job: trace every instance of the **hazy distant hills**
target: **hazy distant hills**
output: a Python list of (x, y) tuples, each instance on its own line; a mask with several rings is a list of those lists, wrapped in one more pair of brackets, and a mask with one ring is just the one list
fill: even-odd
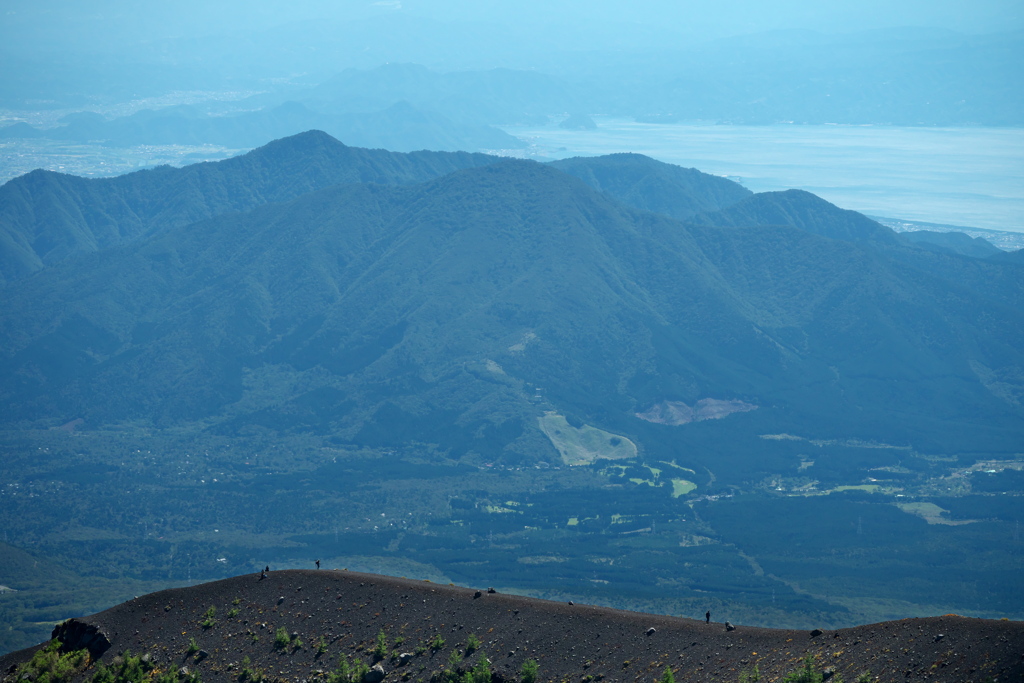
[(1020, 32), (972, 36), (946, 31), (907, 28), (836, 35), (794, 30), (729, 37), (675, 55), (674, 73), (655, 81), (649, 78), (631, 89), (626, 85), (621, 107), (651, 112), (652, 120), (707, 119), (754, 124), (788, 121), (796, 123), (865, 123), (905, 125), (1021, 125)]
[(317, 109), (328, 111), (363, 111), (383, 109), (399, 101), (407, 101), (418, 107), (439, 112), (459, 121), (485, 121), (489, 123), (515, 123), (533, 120), (546, 121), (548, 116), (567, 111), (577, 111), (588, 104), (574, 86), (561, 79), (533, 71), (506, 69), (472, 70), (441, 73), (417, 64), (390, 63), (368, 70), (348, 69), (301, 95), (301, 99)]
[[(383, 447), (412, 440), (513, 462), (554, 456), (535, 421), (544, 408), (626, 430), (645, 429), (633, 415), (662, 400), (740, 399), (760, 408), (736, 419), (739, 431), (766, 428), (904, 442), (1001, 448), (1020, 441), (1024, 320), (1017, 303), (1024, 286), (1020, 266), (921, 251), (913, 263), (866, 243), (848, 241), (850, 226), (869, 226), (809, 194), (784, 194), (790, 225), (699, 226), (628, 208), (560, 170), (534, 163), (448, 155), (389, 155), (346, 148), (313, 133), (280, 141), (234, 162), (253, 169), (229, 186), (252, 195), (217, 217), (195, 173), (221, 175), (221, 164), (143, 173), (106, 181), (81, 181), (112, 190), (121, 211), (130, 197), (159, 217), (169, 201), (175, 208), (159, 226), (137, 219), (132, 230), (142, 238), (64, 262), (6, 287), (0, 323), (0, 401), (5, 424), (57, 424), (82, 417), (89, 426), (129, 421), (166, 425), (201, 422), (217, 430), (313, 431), (349, 442)], [(746, 192), (650, 163), (648, 176), (685, 178), (708, 190), (707, 205)], [(596, 178), (623, 162), (636, 174), (643, 158), (613, 158), (574, 162), (576, 172)], [(613, 189), (655, 205), (653, 186), (625, 180), (600, 184)], [(821, 235), (830, 216), (839, 216), (836, 238)], [(778, 197), (754, 195), (734, 206), (763, 200), (774, 210)], [(272, 155), (291, 161), (292, 172), (262, 160)], [(808, 217), (820, 222), (813, 232), (792, 225)], [(177, 182), (142, 184), (162, 172)], [(14, 184), (24, 192), (35, 179), (29, 176)], [(81, 201), (79, 211), (92, 216), (92, 201)], [(352, 181), (390, 178), (390, 186)], [(328, 170), (347, 184), (330, 186)]]
[[(10, 110), (29, 109), (42, 100), (60, 108), (79, 108), (191, 90), (267, 91), (269, 82), (294, 83), (296, 74), (305, 74), (320, 85), (308, 101), (285, 85), (262, 101), (277, 104), (294, 99), (342, 106), (330, 113), (380, 111), (403, 99), (460, 121), (503, 123), (576, 113), (611, 115), (658, 121), (703, 119), (741, 123), (862, 123), (908, 125), (1021, 125), (1024, 110), (1019, 28), (1011, 23), (987, 31), (960, 24), (954, 30), (916, 27), (909, 14), (888, 29), (862, 30), (845, 19), (822, 32), (786, 27), (786, 12), (773, 11), (771, 20), (752, 25), (734, 13), (722, 13), (722, 23), (713, 34), (696, 29), (690, 14), (667, 20), (663, 11), (646, 26), (629, 22), (611, 23), (605, 15), (563, 17), (564, 24), (539, 25), (517, 11), (511, 22), (438, 21), (376, 5), (347, 8), (339, 18), (297, 21), (252, 32), (231, 20), (202, 24), (224, 28), (202, 36), (155, 38), (158, 26), (107, 42), (100, 39), (112, 22), (84, 16), (62, 35), (53, 30), (53, 17), (38, 19), (34, 31), (8, 28), (7, 67), (0, 75), (0, 98)], [(104, 43), (76, 53), (83, 36)], [(367, 9), (377, 13), (372, 19), (352, 14)], [(9, 22), (12, 28), (27, 18), (20, 14)], [(686, 38), (675, 31), (695, 31)]]
[(944, 31), (911, 28), (832, 35), (803, 30), (774, 31), (736, 36), (694, 46), (606, 52), (586, 52), (586, 58), (560, 52), (549, 69), (483, 69), (471, 67), (442, 72), (411, 63), (389, 63), (375, 68), (349, 69), (294, 97), (312, 108), (327, 111), (367, 111), (381, 109), (403, 100), (458, 120), (480, 124), (542, 123), (571, 114), (618, 116), (653, 122), (697, 120), (752, 124), (793, 123), (827, 123), (913, 125), (1020, 125), (1023, 108), (1019, 32), (973, 36)]
[(82, 112), (64, 117), (62, 125), (48, 129), (37, 129), (23, 123), (14, 124), (0, 129), (0, 138), (46, 138), (65, 141), (101, 143), (105, 145), (127, 147), (139, 145), (194, 145), (211, 144), (239, 148), (257, 147), (269, 140), (288, 136), (312, 129), (321, 129), (355, 146), (403, 151), (430, 150), (447, 151), (519, 148), (525, 146), (520, 140), (488, 125), (464, 121), (456, 123), (442, 114), (420, 110), (399, 97), (376, 110), (329, 109), (329, 114), (314, 111), (295, 101), (246, 113), (222, 116), (209, 116), (192, 107), (178, 106), (155, 110), (144, 110), (132, 115), (109, 120), (97, 113)]

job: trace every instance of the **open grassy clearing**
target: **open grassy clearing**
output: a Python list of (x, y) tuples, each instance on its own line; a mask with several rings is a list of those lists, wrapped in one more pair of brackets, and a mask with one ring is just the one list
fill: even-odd
[(876, 493), (882, 491), (883, 489), (880, 485), (874, 484), (865, 484), (861, 485), (845, 485), (836, 487), (830, 490), (830, 492), (834, 492), (853, 491), (858, 490), (870, 493)]
[(608, 459), (617, 460), (635, 458), (638, 452), (636, 445), (627, 438), (583, 424), (579, 429), (569, 424), (565, 417), (553, 412), (548, 412), (538, 419), (540, 427), (559, 453), (564, 463), (571, 466), (588, 465), (599, 459)]
[(896, 503), (897, 507), (906, 513), (920, 517), (925, 520), (928, 524), (936, 524), (954, 526), (973, 523), (979, 520), (951, 520), (942, 516), (950, 512), (933, 503), (927, 502), (915, 502), (911, 503)]
[(675, 498), (685, 495), (695, 490), (697, 487), (696, 483), (683, 479), (672, 479), (673, 490), (672, 495)]

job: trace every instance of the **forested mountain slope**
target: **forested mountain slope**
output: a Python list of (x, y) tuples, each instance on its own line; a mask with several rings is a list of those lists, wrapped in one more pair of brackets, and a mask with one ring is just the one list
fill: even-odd
[(718, 211), (750, 197), (752, 193), (737, 183), (721, 177), (657, 161), (643, 155), (622, 153), (595, 157), (579, 157), (552, 162), (551, 166), (581, 179), (592, 187), (633, 208), (660, 213), (679, 219), (688, 219), (699, 213)]
[(722, 226), (789, 225), (822, 236), (854, 242), (868, 242), (878, 244), (894, 244), (898, 241), (893, 231), (857, 212), (841, 209), (809, 192), (798, 190), (787, 190), (779, 192), (764, 192), (751, 195), (727, 207), (695, 217), (693, 221)]
[(1023, 367), (1024, 318), (1013, 302), (1021, 272), (1014, 264), (985, 264), (1004, 271), (1004, 287), (980, 296), (938, 274), (908, 267), (875, 249), (789, 227), (701, 227), (625, 208), (555, 169), (530, 162), (504, 161), (406, 188), (356, 184), (327, 188), (286, 203), (164, 230), (146, 239), (55, 267), (6, 289), (7, 307), (0, 318), (3, 412), (8, 426), (25, 421), (57, 424), (82, 417), (91, 425), (138, 419), (162, 426), (209, 419), (229, 430), (252, 424), (280, 430), (318, 429), (345, 441), (380, 446), (412, 439), (513, 460), (554, 457), (538, 430), (534, 387), (543, 387), (546, 406), (608, 424), (628, 425), (633, 414), (663, 400), (740, 399), (761, 408), (750, 423), (843, 433), (860, 438), (947, 445), (968, 437), (1001, 448), (1018, 436), (1022, 418), (1017, 368)]

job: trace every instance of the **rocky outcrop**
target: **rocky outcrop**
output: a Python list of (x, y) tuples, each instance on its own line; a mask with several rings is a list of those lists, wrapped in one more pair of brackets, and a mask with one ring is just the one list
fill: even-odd
[(72, 651), (84, 649), (88, 650), (92, 659), (96, 660), (111, 647), (110, 639), (98, 626), (75, 619), (70, 619), (57, 625), (52, 631), (51, 638), (58, 640), (61, 644), (61, 649), (65, 651)]
[(386, 673), (382, 665), (380, 664), (376, 664), (362, 676), (362, 683), (379, 683), (384, 680)]

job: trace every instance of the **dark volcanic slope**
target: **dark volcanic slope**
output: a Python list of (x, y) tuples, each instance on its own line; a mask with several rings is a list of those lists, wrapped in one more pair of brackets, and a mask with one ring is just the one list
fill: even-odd
[[(246, 656), (272, 680), (315, 680), (318, 673), (333, 670), (341, 654), (370, 664), (376, 635), (383, 629), (393, 650), (397, 637), (405, 638), (396, 651), (414, 653), (439, 634), (445, 641), (443, 648), (422, 650), (403, 665), (392, 656), (382, 662), (390, 680), (425, 680), (449, 665), (454, 650), (464, 655), (468, 636), (474, 633), (482, 643), (479, 651), (458, 659), (460, 668), (470, 668), (482, 654), (489, 658), (498, 681), (518, 680), (522, 663), (531, 658), (540, 663), (540, 680), (656, 680), (668, 665), (680, 681), (733, 681), (757, 663), (764, 680), (775, 680), (798, 667), (802, 659), (811, 654), (820, 669), (833, 668), (849, 681), (868, 670), (879, 680), (980, 681), (984, 680), (1017, 681), (1024, 675), (1024, 623), (963, 618), (955, 615), (884, 623), (821, 633), (739, 627), (729, 632), (722, 623), (642, 614), (588, 606), (567, 604), (383, 576), (328, 570), (271, 572), (266, 581), (252, 575), (147, 595), (77, 622), (97, 627), (111, 642), (102, 662), (128, 650), (136, 654), (150, 652), (159, 668), (187, 666), (198, 670), (205, 682), (237, 679), (241, 659)], [(305, 642), (301, 649), (274, 649), (274, 633), (281, 627)], [(0, 671), (7, 673), (14, 664), (27, 658), (29, 650), (0, 658)], [(216, 608), (216, 624), (206, 630), (199, 625), (210, 606)], [(192, 637), (207, 655), (202, 658), (186, 654)], [(322, 639), (328, 646), (318, 657), (315, 644)], [(236, 600), (238, 614), (227, 617)]]

